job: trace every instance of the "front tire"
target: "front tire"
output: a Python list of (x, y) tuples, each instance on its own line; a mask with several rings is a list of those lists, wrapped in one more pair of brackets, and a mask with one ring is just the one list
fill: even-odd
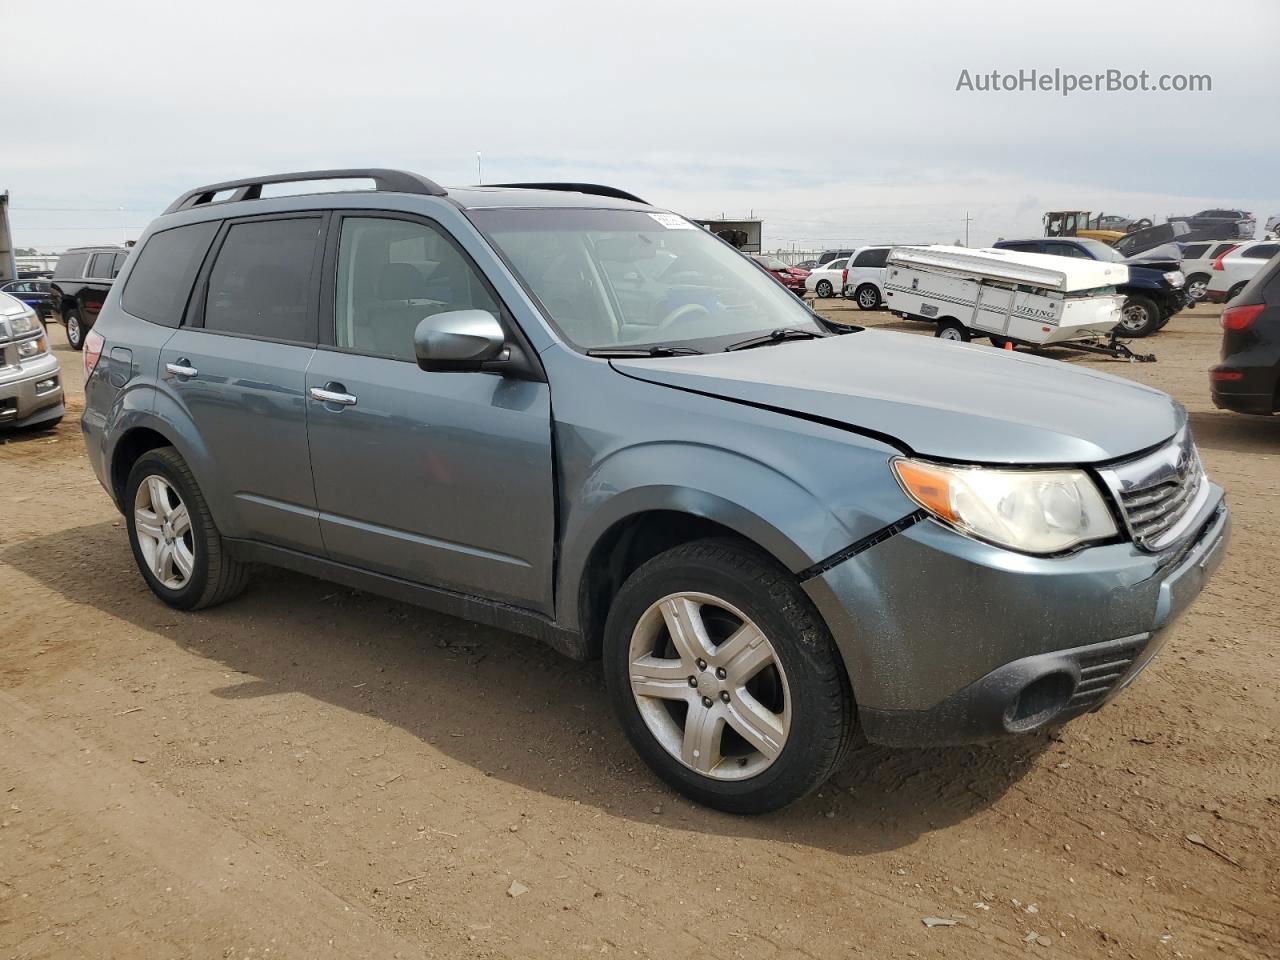
[(877, 288), (871, 284), (864, 284), (857, 288), (855, 296), (859, 307), (864, 310), (875, 310), (880, 306), (881, 300), (880, 294)]
[(1122, 316), (1118, 326), (1124, 335), (1134, 337), (1145, 337), (1159, 329), (1160, 312), (1155, 302), (1146, 297), (1136, 295), (1128, 297), (1122, 309)]
[(732, 813), (753, 814), (775, 810), (817, 789), (839, 765), (850, 747), (855, 726), (852, 693), (833, 639), (810, 600), (787, 570), (752, 547), (730, 540), (703, 540), (673, 548), (646, 562), (627, 579), (613, 601), (606, 624), (603, 650), (606, 684), (623, 729), (637, 752), (664, 781), (695, 801)]
[(1243, 290), (1247, 284), (1243, 282), (1240, 282), (1231, 287), (1228, 292), (1225, 303), (1229, 303), (1237, 297)]
[(183, 610), (196, 610), (229, 600), (240, 593), (247, 583), (248, 567), (230, 556), (189, 466), (173, 448), (164, 447), (145, 452), (130, 469), (123, 502), (131, 547), (139, 569), (151, 590), (168, 605)]
[(73, 308), (64, 312), (64, 323), (68, 341), (71, 347), (78, 351), (83, 349), (85, 332), (82, 323), (79, 311)]
[(815, 291), (816, 295), (821, 298), (828, 298), (832, 296), (833, 288), (830, 282), (826, 280), (821, 280), (816, 284)]
[(1208, 275), (1201, 273), (1196, 273), (1187, 278), (1185, 289), (1186, 294), (1190, 302), (1195, 303), (1200, 302), (1204, 298), (1210, 279)]

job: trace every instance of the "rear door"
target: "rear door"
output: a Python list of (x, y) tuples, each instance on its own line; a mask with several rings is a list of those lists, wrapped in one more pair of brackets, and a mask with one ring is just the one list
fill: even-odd
[(550, 613), (555, 511), (549, 385), (485, 372), (424, 372), (416, 363), (412, 338), (418, 322), (429, 315), (457, 309), (487, 309), (513, 330), (515, 325), (477, 267), (441, 226), (425, 218), (364, 212), (336, 216), (325, 261), (321, 345), (307, 375), (310, 449), (323, 540), (331, 559), (377, 572)]
[(325, 217), (314, 213), (234, 219), (222, 226), (193, 294), (187, 321), (160, 350), (160, 378), (166, 392), (184, 411), (194, 427), (205, 470), (201, 483), (225, 534), (319, 554), (323, 552), (307, 445), (305, 375), (316, 345), (319, 262)]

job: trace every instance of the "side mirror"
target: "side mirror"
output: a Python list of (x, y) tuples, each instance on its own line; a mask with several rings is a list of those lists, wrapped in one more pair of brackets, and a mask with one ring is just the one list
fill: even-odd
[(497, 319), (488, 311), (472, 309), (445, 312), (424, 318), (416, 327), (414, 337), (414, 351), (419, 368), (429, 371), (479, 371), (488, 363), (502, 358), (505, 345), (505, 334)]

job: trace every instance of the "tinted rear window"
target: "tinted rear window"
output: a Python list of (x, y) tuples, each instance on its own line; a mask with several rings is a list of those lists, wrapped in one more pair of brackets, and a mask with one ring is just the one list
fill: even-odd
[(205, 329), (293, 342), (316, 343), (316, 327), (310, 305), (312, 267), (321, 221), (315, 218), (238, 222), (229, 229), (210, 273), (204, 319)]
[(195, 276), (219, 225), (216, 220), (157, 232), (149, 238), (128, 278), (122, 297), (122, 306), (129, 313), (151, 322), (173, 327), (179, 326)]
[(887, 256), (889, 252), (889, 248), (880, 248), (882, 249), (867, 250), (858, 254), (853, 265), (856, 267), (882, 267), (886, 265)]
[(55, 268), (55, 277), (78, 278), (84, 276), (86, 266), (89, 254), (83, 253), (68, 253), (60, 257)]
[(1243, 258), (1266, 260), (1276, 255), (1280, 248), (1280, 244), (1263, 244), (1250, 248), (1239, 255)]
[(97, 253), (91, 260), (87, 276), (96, 279), (109, 279), (113, 277), (113, 265), (115, 257), (114, 253)]

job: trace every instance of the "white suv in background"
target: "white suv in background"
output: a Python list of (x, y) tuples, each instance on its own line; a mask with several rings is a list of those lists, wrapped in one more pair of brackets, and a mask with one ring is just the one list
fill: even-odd
[(1194, 303), (1203, 299), (1208, 288), (1214, 262), (1240, 245), (1240, 240), (1206, 240), (1182, 244), (1181, 270), (1186, 279), (1184, 290), (1189, 300)]
[(838, 295), (843, 288), (848, 261), (848, 257), (833, 260), (813, 269), (805, 281), (806, 290), (813, 293), (820, 298), (827, 298)]
[(889, 252), (893, 249), (893, 245), (873, 245), (857, 248), (849, 258), (843, 294), (856, 300), (860, 308), (866, 310), (878, 309), (884, 301), (884, 284), (886, 273), (886, 260)]
[(1204, 299), (1214, 303), (1227, 302), (1234, 298), (1264, 265), (1268, 261), (1280, 253), (1280, 241), (1274, 240), (1247, 241), (1214, 262), (1208, 287)]

